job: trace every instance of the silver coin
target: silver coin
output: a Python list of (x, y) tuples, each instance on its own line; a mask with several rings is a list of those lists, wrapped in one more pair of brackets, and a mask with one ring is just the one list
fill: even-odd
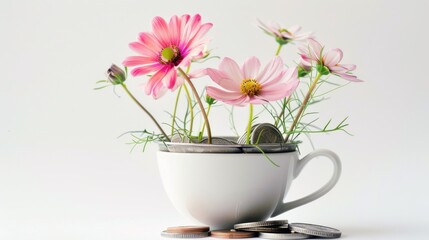
[(222, 145), (210, 144), (206, 144), (198, 143), (200, 144), (188, 143), (182, 143), (162, 142), (164, 143), (159, 143), (159, 149), (162, 151), (174, 152), (179, 153), (241, 153), (243, 152), (240, 146), (241, 145)]
[[(246, 144), (247, 132), (245, 132), (237, 141), (238, 144)], [(256, 124), (252, 126), (250, 132), (252, 132), (256, 127), (260, 125), (261, 124)]]
[(274, 220), (270, 221), (262, 221), (256, 222), (242, 223), (236, 224), (234, 225), (234, 229), (245, 229), (261, 227), (277, 227), (282, 226), (288, 224), (288, 221), (286, 220)]
[(240, 136), (238, 140), (237, 141), (238, 144), (246, 144), (246, 132), (244, 135)]
[(261, 232), (259, 235), (260, 238), (269, 239), (288, 240), (293, 240), (306, 239), (312, 237), (306, 234), (296, 233), (265, 233)]
[[(211, 142), (211, 144), (220, 145), (236, 145), (236, 143), (228, 139), (219, 137), (212, 137)], [(205, 138), (199, 143), (206, 144), (207, 144), (209, 139)]]
[(338, 230), (333, 228), (324, 226), (311, 224), (301, 223), (294, 223), (289, 225), (290, 230), (294, 232), (306, 234), (319, 237), (330, 238), (340, 238), (341, 236), (341, 231)]
[(171, 233), (166, 231), (162, 231), (161, 234), (162, 237), (173, 238), (202, 238), (207, 237), (209, 236), (209, 232), (191, 233)]
[(296, 150), (297, 146), (297, 144), (290, 144), (292, 143), (284, 144), (280, 144), (276, 143), (278, 144), (260, 144), (256, 146), (248, 145), (244, 145), (247, 146), (252, 146), (250, 147), (244, 147), (243, 145), (243, 152), (248, 153), (261, 153), (261, 152), (265, 153), (269, 153), (288, 152), (292, 152)]
[(251, 133), (251, 137), (250, 135), (251, 140), (251, 144), (258, 144), (277, 143), (283, 143), (283, 137), (281, 133), (278, 129), (277, 127), (272, 124), (268, 123), (262, 123), (255, 127)]
[(289, 230), (288, 224), (284, 224), (284, 225), (272, 227), (266, 227), (268, 226), (263, 227), (259, 227), (247, 228), (240, 229), (240, 230), (245, 231), (257, 232), (272, 233), (290, 233), (290, 228)]
[(186, 136), (177, 134), (173, 134), (175, 135), (171, 136), (170, 140), (171, 142), (180, 143), (189, 143), (190, 141), (190, 139)]

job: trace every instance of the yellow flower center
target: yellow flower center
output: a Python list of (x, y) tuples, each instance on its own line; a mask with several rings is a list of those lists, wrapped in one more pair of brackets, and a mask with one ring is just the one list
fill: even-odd
[(240, 86), (240, 92), (246, 95), (252, 97), (250, 96), (258, 95), (258, 94), (262, 88), (261, 84), (254, 79), (243, 79)]
[(180, 61), (180, 54), (179, 49), (175, 46), (170, 46), (172, 47), (167, 47), (165, 48), (161, 51), (160, 60), (161, 63), (166, 64), (174, 63), (176, 66)]

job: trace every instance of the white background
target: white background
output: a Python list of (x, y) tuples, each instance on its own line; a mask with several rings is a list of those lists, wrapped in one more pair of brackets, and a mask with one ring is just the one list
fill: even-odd
[[(286, 27), (298, 23), (307, 31), (313, 31), (328, 48), (340, 47), (345, 52), (344, 63), (358, 64), (356, 74), (366, 82), (349, 85), (331, 95), (331, 99), (317, 107), (322, 119), (349, 117), (349, 130), (354, 136), (338, 133), (313, 137), (317, 148), (330, 148), (339, 154), (343, 163), (343, 174), (337, 186), (323, 198), (279, 216), (294, 222), (310, 222), (339, 228), (347, 239), (425, 239), (424, 228), (428, 226), (428, 174), (427, 143), (429, 119), (427, 93), (428, 34), (427, 29), (429, 4), (425, 1), (339, 1), (214, 1), (39, 1), (22, 1), (0, 0), (0, 72), (2, 83), (0, 89), (0, 239), (157, 239), (161, 230), (168, 226), (192, 224), (177, 213), (163, 191), (154, 156), (155, 145), (142, 154), (140, 148), (130, 153), (129, 137), (116, 138), (123, 132), (154, 127), (119, 88), (114, 92), (110, 89), (94, 91), (96, 81), (104, 78), (104, 72), (112, 62), (119, 63), (132, 52), (126, 47), (142, 31), (150, 31), (150, 20), (157, 15), (167, 18), (175, 14), (200, 13), (205, 21), (213, 22), (214, 26), (208, 35), (213, 39), (210, 45), (216, 55), (229, 56), (240, 62), (253, 54), (266, 63), (276, 51), (276, 43), (256, 27), (256, 18), (277, 21)], [(328, 163), (321, 161), (309, 166), (294, 184), (289, 196), (292, 200), (321, 186), (331, 172)], [(168, 93), (165, 98), (155, 102), (140, 90), (141, 78), (127, 80), (131, 89), (159, 118), (169, 120), (164, 110), (171, 111), (175, 94)], [(213, 130), (217, 135), (227, 134), (226, 123), (219, 111), (211, 116)], [(298, 59), (293, 46), (286, 46), (281, 55), (291, 61)]]

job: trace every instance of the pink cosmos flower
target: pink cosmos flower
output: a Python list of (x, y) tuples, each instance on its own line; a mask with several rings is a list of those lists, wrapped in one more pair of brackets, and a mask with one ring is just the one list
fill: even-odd
[(301, 27), (296, 25), (286, 29), (281, 27), (276, 23), (271, 23), (273, 24), (268, 25), (261, 21), (262, 20), (257, 19), (259, 24), (259, 26), (263, 31), (269, 35), (273, 36), (279, 44), (285, 44), (296, 41), (301, 41), (306, 40), (313, 37), (312, 33), (309, 32), (305, 33), (298, 33), (301, 29)]
[(323, 71), (322, 74), (327, 74), (331, 73), (336, 75), (344, 79), (355, 82), (363, 82), (355, 76), (349, 72), (356, 69), (356, 65), (352, 64), (339, 64), (343, 57), (343, 52), (338, 48), (330, 50), (323, 54), (324, 47), (320, 43), (313, 39), (308, 39), (308, 48), (302, 47), (299, 48), (302, 60), (302, 64), (306, 66), (310, 66), (315, 65), (321, 68), (325, 67), (330, 71), (325, 73)]
[(245, 62), (241, 68), (235, 61), (229, 58), (224, 58), (221, 62), (218, 69), (214, 69), (210, 68), (206, 69), (207, 75), (223, 89), (208, 86), (206, 90), (209, 96), (217, 100), (233, 105), (242, 106), (248, 103), (257, 104), (263, 104), (272, 101), (278, 100), (290, 95), (295, 90), (299, 83), (297, 72), (297, 68), (287, 68), (280, 57), (276, 57), (267, 64), (261, 72), (260, 67), (260, 61), (255, 57), (250, 57)]
[(141, 56), (131, 56), (126, 58), (122, 64), (128, 67), (136, 67), (130, 72), (134, 77), (151, 73), (153, 74), (145, 85), (145, 94), (152, 95), (155, 99), (165, 94), (167, 89), (173, 90), (177, 88), (178, 83), (182, 85), (183, 81), (177, 82), (177, 76), (176, 67), (187, 67), (190, 63), (192, 59), (201, 55), (208, 40), (204, 36), (213, 25), (210, 23), (201, 23), (201, 16), (197, 14), (191, 17), (189, 15), (177, 16), (173, 16), (168, 23), (162, 18), (158, 16), (154, 18), (152, 24), (153, 32), (144, 32), (140, 33), (138, 41), (130, 43), (129, 47)]

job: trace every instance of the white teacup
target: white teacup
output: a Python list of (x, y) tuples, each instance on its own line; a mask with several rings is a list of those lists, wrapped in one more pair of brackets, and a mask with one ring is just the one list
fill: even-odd
[[(327, 150), (317, 150), (300, 159), (297, 152), (270, 153), (266, 155), (280, 167), (277, 167), (270, 163), (264, 155), (256, 153), (180, 153), (159, 151), (157, 155), (160, 173), (166, 193), (178, 211), (191, 218), (214, 229), (230, 229), (234, 224), (239, 223), (265, 220), (312, 201), (324, 195), (334, 187), (340, 177), (341, 169), (341, 163), (338, 157), (334, 152)], [(330, 159), (334, 166), (333, 176), (323, 187), (307, 196), (291, 202), (284, 203), (283, 201), (293, 181), (309, 161), (318, 156), (324, 156)]]

